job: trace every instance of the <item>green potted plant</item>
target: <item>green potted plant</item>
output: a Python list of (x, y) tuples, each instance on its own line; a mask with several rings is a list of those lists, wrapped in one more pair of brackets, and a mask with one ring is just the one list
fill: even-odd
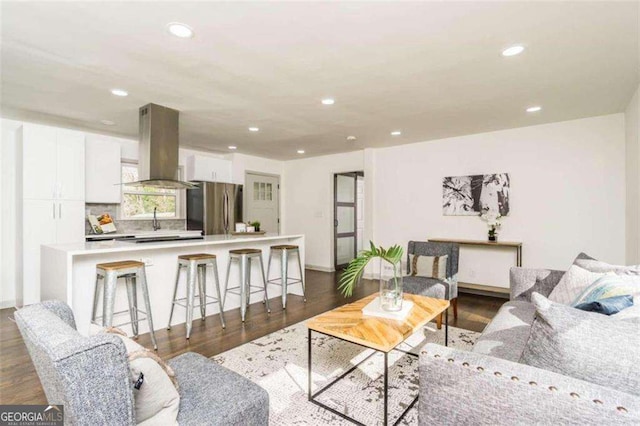
[(258, 221), (255, 221), (250, 223), (250, 226), (253, 226), (255, 232), (259, 232), (260, 230), (260, 224), (262, 224)]
[(366, 266), (373, 258), (380, 258), (380, 271), (379, 275), (381, 308), (388, 311), (397, 311), (401, 310), (403, 297), (402, 280), (402, 264), (403, 248), (398, 245), (394, 245), (386, 249), (382, 247), (376, 247), (373, 242), (370, 242), (370, 249), (360, 252), (358, 256), (351, 261), (341, 276), (339, 283), (339, 289), (345, 297), (351, 296), (355, 287), (359, 282), (364, 272)]

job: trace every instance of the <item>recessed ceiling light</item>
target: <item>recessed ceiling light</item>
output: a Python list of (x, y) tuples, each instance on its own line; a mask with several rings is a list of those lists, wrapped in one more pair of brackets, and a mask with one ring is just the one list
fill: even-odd
[(297, 150), (297, 153), (299, 154), (303, 154), (306, 152), (303, 150)]
[(172, 34), (177, 37), (182, 38), (192, 38), (194, 33), (192, 28), (187, 25), (181, 23), (175, 22), (167, 24), (167, 30)]
[(322, 101), (321, 101), (323, 105), (333, 105), (335, 102), (335, 100), (331, 98), (325, 98), (327, 99), (322, 99)]
[(100, 122), (105, 125), (110, 126), (116, 125), (114, 124), (116, 123), (110, 120), (101, 120)]
[(403, 133), (400, 131), (392, 131), (390, 134), (393, 136), (399, 136)]
[(236, 150), (238, 148), (235, 146), (228, 146), (228, 149), (232, 150)]
[(248, 130), (252, 132), (258, 132), (259, 130), (259, 128), (257, 127), (249, 127)]
[(122, 89), (112, 89), (111, 92), (113, 95), (121, 97), (125, 97), (128, 96), (128, 92)]
[(505, 49), (502, 51), (502, 55), (508, 57), (517, 55), (521, 53), (525, 50), (525, 47), (521, 45), (515, 45)]
[(543, 108), (540, 106), (533, 106), (528, 108), (527, 107), (526, 111), (531, 113), (532, 112), (537, 112), (541, 110)]

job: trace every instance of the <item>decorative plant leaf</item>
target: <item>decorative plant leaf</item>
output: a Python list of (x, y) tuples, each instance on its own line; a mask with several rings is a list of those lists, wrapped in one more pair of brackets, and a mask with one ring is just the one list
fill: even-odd
[(351, 261), (341, 276), (339, 283), (339, 289), (345, 297), (349, 297), (353, 294), (353, 290), (359, 282), (364, 272), (366, 265), (374, 258), (379, 258), (392, 264), (397, 264), (401, 259), (403, 255), (403, 248), (397, 244), (387, 249), (381, 247), (377, 247), (370, 240), (370, 249), (360, 252), (358, 256)]

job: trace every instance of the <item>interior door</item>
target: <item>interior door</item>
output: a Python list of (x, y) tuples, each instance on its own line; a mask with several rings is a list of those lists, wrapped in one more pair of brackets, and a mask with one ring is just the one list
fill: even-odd
[(253, 222), (257, 221), (261, 223), (260, 230), (272, 233), (279, 233), (280, 229), (279, 218), (279, 176), (275, 176), (246, 173), (244, 191), (246, 194), (246, 202), (244, 216), (246, 221)]
[(357, 253), (357, 172), (351, 173), (342, 173), (334, 175), (334, 261), (336, 270), (344, 269)]

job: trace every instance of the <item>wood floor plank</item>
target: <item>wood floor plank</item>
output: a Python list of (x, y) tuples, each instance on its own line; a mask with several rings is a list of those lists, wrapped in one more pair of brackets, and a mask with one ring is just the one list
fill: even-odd
[[(355, 290), (352, 297), (344, 298), (337, 290), (337, 280), (340, 274), (306, 270), (307, 303), (303, 302), (302, 297), (289, 294), (286, 312), (282, 307), (279, 298), (270, 299), (272, 314), (267, 314), (263, 304), (259, 302), (251, 305), (247, 312), (246, 323), (241, 322), (239, 309), (225, 312), (226, 329), (221, 328), (218, 314), (207, 316), (206, 321), (195, 320), (189, 341), (185, 339), (185, 325), (174, 326), (170, 331), (164, 330), (157, 331), (158, 355), (166, 359), (191, 351), (210, 357), (337, 307), (372, 294), (378, 290), (377, 282), (364, 280)], [(45, 404), (46, 399), (34, 368), (16, 325), (11, 319), (14, 309), (2, 309), (0, 313), (0, 404)], [(458, 304), (459, 318), (454, 320), (451, 311), (449, 315), (451, 325), (475, 331), (481, 331), (505, 301), (504, 299), (466, 294), (460, 294)], [(146, 334), (139, 337), (138, 342), (146, 347), (151, 347), (150, 335)], [(180, 311), (175, 312), (179, 315), (184, 313)]]

